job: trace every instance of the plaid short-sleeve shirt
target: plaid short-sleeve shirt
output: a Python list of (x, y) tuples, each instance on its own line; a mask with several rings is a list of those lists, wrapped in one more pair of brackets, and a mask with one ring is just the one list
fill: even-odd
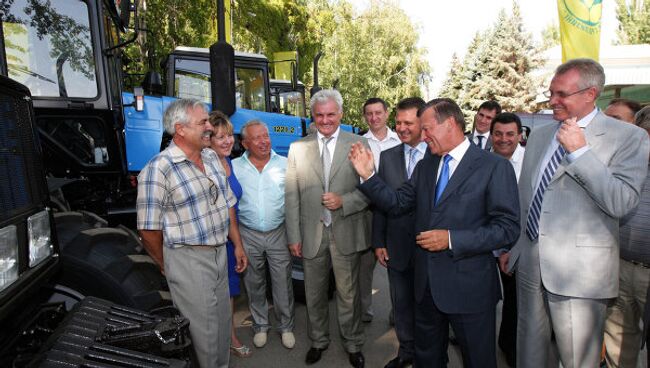
[(166, 247), (175, 248), (185, 245), (214, 245), (226, 243), (229, 224), (228, 209), (236, 204), (236, 199), (229, 186), (225, 172), (215, 152), (210, 149), (204, 149), (201, 154), (205, 170), (205, 174), (192, 162), (187, 157), (184, 152), (172, 142), (169, 147), (150, 160), (138, 176), (137, 215), (137, 227), (141, 230), (163, 230), (163, 242)]

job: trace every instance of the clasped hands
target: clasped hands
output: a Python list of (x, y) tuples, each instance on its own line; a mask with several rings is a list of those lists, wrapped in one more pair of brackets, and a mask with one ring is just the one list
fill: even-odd
[(564, 148), (569, 154), (587, 145), (586, 139), (583, 131), (577, 123), (577, 117), (572, 117), (562, 122), (560, 127), (557, 133), (556, 137), (558, 141)]

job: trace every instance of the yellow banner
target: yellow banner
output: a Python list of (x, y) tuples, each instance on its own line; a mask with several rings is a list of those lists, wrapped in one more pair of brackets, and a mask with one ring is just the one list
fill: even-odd
[(600, 35), (602, 8), (602, 0), (558, 0), (558, 6), (560, 29), (560, 35), (562, 47), (562, 61), (578, 58), (589, 58), (598, 61), (599, 57)]

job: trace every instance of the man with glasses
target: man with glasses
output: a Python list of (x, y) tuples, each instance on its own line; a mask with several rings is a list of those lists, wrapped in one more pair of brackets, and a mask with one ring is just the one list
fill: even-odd
[(234, 205), (236, 200), (228, 185), (225, 172), (215, 152), (209, 148), (213, 129), (203, 102), (191, 99), (180, 99), (170, 104), (163, 117), (164, 128), (173, 138), (170, 146), (151, 159), (138, 176), (137, 216), (137, 226), (145, 248), (166, 276), (174, 304), (183, 316), (189, 319), (191, 335), (197, 364), (203, 368), (228, 368), (231, 324), (231, 311), (229, 295), (227, 260), (225, 244), (229, 236), (234, 244), (237, 261), (236, 272), (242, 272), (247, 267), (247, 262), (238, 230)]
[(639, 192), (645, 178), (650, 147), (648, 136), (642, 129), (607, 117), (596, 108), (595, 103), (603, 89), (605, 76), (602, 66), (591, 59), (573, 59), (559, 66), (556, 70), (547, 95), (557, 124), (543, 126), (533, 131), (527, 145), (519, 186), (522, 231), (519, 240), (510, 252), (508, 267), (517, 271), (518, 308), (517, 368), (549, 366), (552, 333), (563, 367), (595, 367), (599, 366), (607, 302), (618, 295), (619, 245), (619, 220), (639, 203)]

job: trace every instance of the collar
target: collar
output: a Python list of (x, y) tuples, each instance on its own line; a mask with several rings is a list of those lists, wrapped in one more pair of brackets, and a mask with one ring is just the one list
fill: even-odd
[(587, 126), (593, 119), (599, 111), (599, 110), (596, 106), (590, 113), (581, 119), (577, 121), (577, 124), (582, 128), (586, 128)]
[(419, 153), (423, 154), (426, 152), (427, 146), (426, 142), (420, 142), (414, 147), (411, 146), (407, 144), (403, 144), (404, 153), (407, 154), (408, 154), (411, 148), (415, 148)]
[(524, 154), (525, 152), (525, 148), (519, 144), (517, 144), (517, 146), (515, 150), (510, 158), (510, 161), (515, 162), (519, 162), (523, 161)]
[[(249, 151), (245, 151), (242, 155), (241, 157), (248, 163), (252, 165), (252, 163), (250, 163), (249, 156)], [(275, 157), (279, 155), (272, 149), (270, 153), (270, 157), (268, 162), (267, 163), (267, 164), (274, 160)]]
[[(172, 140), (166, 149), (173, 163), (179, 163), (185, 161), (189, 161), (189, 159), (183, 150), (179, 147), (178, 147)], [(209, 148), (204, 148), (201, 152), (202, 159), (206, 159), (212, 156), (216, 156), (216, 152)]]
[[(336, 130), (330, 137), (336, 140), (340, 132), (340, 125)], [(317, 137), (320, 142), (322, 142), (322, 140), (325, 136), (318, 131), (317, 132)]]
[(456, 162), (460, 162), (463, 157), (469, 148), (470, 144), (469, 140), (465, 137), (463, 141), (454, 148), (448, 153)]
[(473, 136), (473, 137), (482, 136), (486, 138), (488, 138), (490, 135), (490, 131), (488, 131), (484, 133), (479, 133), (475, 130), (474, 129)]
[(386, 125), (387, 132), (386, 136), (383, 140), (379, 140), (369, 129), (368, 132), (363, 136), (366, 138), (379, 142), (383, 142), (388, 141), (394, 139), (399, 140), (399, 136), (392, 130), (387, 126)]

